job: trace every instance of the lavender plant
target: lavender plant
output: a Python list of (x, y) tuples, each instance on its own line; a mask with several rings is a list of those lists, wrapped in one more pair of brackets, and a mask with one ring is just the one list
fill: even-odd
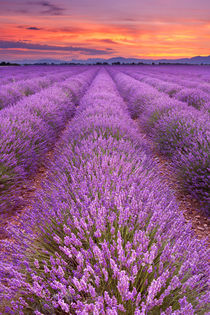
[(190, 106), (192, 106), (198, 109), (202, 108), (204, 105), (210, 101), (210, 96), (206, 93), (197, 89), (184, 89), (177, 93), (176, 97), (180, 100), (185, 102)]
[(114, 79), (118, 86), (121, 93), (121, 94), (128, 103), (129, 101), (129, 107), (128, 107), (132, 118), (135, 119), (139, 117), (140, 115), (148, 105), (158, 97), (160, 93), (155, 89), (144, 83), (139, 82), (136, 80), (131, 78), (127, 75), (122, 73), (115, 73), (113, 72)]
[(208, 172), (210, 159), (209, 152), (210, 139), (209, 137), (210, 127), (209, 120), (207, 115), (196, 111), (185, 109), (177, 111), (177, 107), (162, 116), (155, 126), (154, 139), (162, 153), (172, 156), (172, 160), (182, 184), (183, 187), (196, 199), (200, 202), (208, 215), (209, 215), (209, 203), (210, 201), (208, 192), (209, 188), (209, 176)]

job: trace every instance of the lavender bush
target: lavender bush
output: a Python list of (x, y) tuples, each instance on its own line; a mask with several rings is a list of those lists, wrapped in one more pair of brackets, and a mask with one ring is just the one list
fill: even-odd
[(178, 93), (176, 94), (176, 98), (182, 101), (187, 103), (190, 106), (192, 106), (198, 109), (202, 108), (204, 105), (210, 101), (210, 96), (206, 93), (197, 89), (183, 89)]
[(173, 162), (183, 186), (193, 197), (199, 201), (206, 210), (206, 211), (209, 216), (209, 205), (210, 201), (208, 192), (209, 190), (209, 176), (208, 171), (210, 159), (209, 161), (210, 127), (210, 122), (206, 114), (199, 113), (195, 110), (191, 110), (185, 109), (177, 111), (177, 108), (176, 108), (164, 114), (154, 127), (154, 138), (161, 152), (172, 157)]
[(142, 126), (143, 126), (145, 131), (146, 131), (152, 138), (155, 132), (155, 126), (158, 121), (168, 112), (170, 116), (170, 111), (175, 108), (178, 111), (185, 109), (186, 109), (186, 105), (182, 102), (172, 99), (166, 95), (163, 95), (163, 94), (158, 97), (152, 101), (152, 102), (149, 106), (145, 107), (145, 109), (142, 113), (140, 118)]
[(205, 314), (208, 309), (207, 279), (209, 275), (208, 254), (203, 241), (198, 241), (192, 234), (190, 226), (186, 224), (169, 189), (164, 186), (146, 143), (138, 135), (138, 131), (127, 113), (126, 107), (120, 98), (112, 81), (106, 72), (101, 71), (95, 79), (89, 90), (82, 99), (78, 112), (67, 129), (57, 153), (57, 160), (51, 164), (51, 175), (42, 190), (38, 193), (36, 204), (25, 215), (19, 227), (15, 226), (11, 229), (15, 242), (5, 241), (1, 244), (7, 248), (7, 252), (1, 250), (1, 295), (5, 313), (14, 314), (140, 314)]
[(135, 119), (139, 117), (140, 115), (148, 105), (158, 97), (160, 93), (155, 89), (144, 83), (138, 81), (129, 77), (128, 75), (121, 73), (116, 73), (114, 72), (112, 73), (121, 93), (121, 94), (128, 103), (129, 101), (129, 110), (132, 118)]

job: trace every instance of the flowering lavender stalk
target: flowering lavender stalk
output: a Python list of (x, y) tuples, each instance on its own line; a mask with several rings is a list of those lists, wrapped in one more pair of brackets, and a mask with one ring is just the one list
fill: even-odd
[(171, 192), (163, 183), (156, 165), (149, 150), (137, 130), (127, 111), (126, 107), (119, 95), (113, 82), (108, 74), (102, 70), (97, 76), (81, 101), (75, 117), (67, 129), (62, 142), (58, 148), (56, 160), (51, 164), (51, 176), (37, 195), (37, 201), (32, 208), (26, 212), (19, 227), (10, 227), (16, 242), (5, 240), (2, 244), (8, 251), (1, 251), (1, 296), (5, 310), (11, 314), (152, 314), (167, 313), (171, 310), (176, 314), (189, 309), (197, 313), (204, 314), (207, 309), (207, 293), (206, 282), (209, 275), (208, 253), (203, 241), (199, 241), (193, 236), (190, 225), (186, 224)]

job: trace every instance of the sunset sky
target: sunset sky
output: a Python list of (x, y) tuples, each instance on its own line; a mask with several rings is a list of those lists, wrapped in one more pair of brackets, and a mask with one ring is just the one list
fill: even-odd
[(210, 0), (112, 0), (48, 0), (44, 1), (28, 0), (0, 0), (0, 60), (10, 61), (14, 60), (52, 58), (65, 60), (95, 58), (109, 58), (118, 56), (142, 58), (169, 58), (190, 57), (199, 55), (203, 56), (210, 55)]

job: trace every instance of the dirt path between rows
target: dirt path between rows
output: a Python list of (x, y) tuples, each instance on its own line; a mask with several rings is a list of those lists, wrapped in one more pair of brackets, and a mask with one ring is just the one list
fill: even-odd
[(184, 214), (185, 220), (187, 222), (191, 222), (192, 228), (199, 239), (207, 238), (207, 246), (210, 247), (210, 218), (208, 218), (203, 214), (199, 210), (199, 206), (197, 202), (189, 195), (183, 192), (179, 184), (178, 179), (175, 174), (171, 169), (170, 165), (170, 161), (168, 160), (162, 155), (158, 152), (153, 141), (151, 139), (144, 131), (139, 120), (134, 120), (138, 127), (139, 132), (142, 136), (147, 142), (151, 149), (154, 155), (154, 158), (159, 167), (161, 175), (163, 175), (165, 184), (170, 187), (174, 194), (178, 202), (180, 211)]

